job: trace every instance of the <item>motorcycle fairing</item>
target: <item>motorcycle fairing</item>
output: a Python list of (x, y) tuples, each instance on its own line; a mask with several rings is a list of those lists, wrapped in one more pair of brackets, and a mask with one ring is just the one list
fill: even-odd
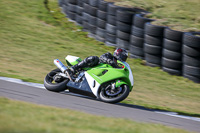
[(77, 64), (81, 61), (82, 61), (80, 57), (72, 56), (73, 55), (68, 55), (67, 57), (66, 55), (65, 61), (66, 59), (66, 64), (67, 62), (68, 66), (72, 66)]
[[(127, 84), (130, 88), (130, 90), (132, 90), (133, 82), (130, 81), (129, 76), (129, 70), (127, 65), (124, 66), (124, 68), (114, 68), (113, 70), (113, 67), (107, 64), (100, 64), (94, 67), (89, 70), (87, 70), (87, 72), (97, 83), (101, 85), (101, 84), (118, 79), (119, 79)], [(95, 92), (92, 93), (97, 94), (98, 89), (96, 87), (95, 90), (92, 90), (97, 92), (93, 93)], [(125, 71), (127, 72), (124, 72)], [(132, 75), (132, 72), (131, 73)]]
[(95, 96), (97, 97), (98, 95), (98, 90), (100, 86), (100, 84), (90, 75), (86, 72), (85, 71), (85, 76), (90, 88)]
[(66, 84), (68, 85), (66, 85), (70, 92), (76, 93), (79, 94), (88, 96), (96, 98), (96, 94), (95, 96), (93, 92), (91, 89), (90, 85), (88, 84), (89, 82), (87, 81), (87, 77), (85, 76), (82, 77), (83, 80), (80, 82), (76, 82), (70, 81)]
[(131, 83), (131, 85), (133, 88), (134, 80), (131, 69), (128, 63), (127, 62), (123, 62), (124, 66), (125, 65), (129, 72), (129, 79)]

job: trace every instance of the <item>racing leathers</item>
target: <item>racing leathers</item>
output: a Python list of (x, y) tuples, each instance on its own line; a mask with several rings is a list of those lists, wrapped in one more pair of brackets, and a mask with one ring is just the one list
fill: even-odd
[(108, 64), (115, 68), (118, 68), (117, 61), (117, 60), (112, 54), (108, 52), (109, 53), (106, 53), (100, 56), (100, 58), (96, 56), (90, 56), (86, 58), (77, 64), (71, 67), (71, 70), (73, 73), (78, 71), (82, 69), (82, 68), (95, 66), (99, 64), (99, 63), (103, 63)]

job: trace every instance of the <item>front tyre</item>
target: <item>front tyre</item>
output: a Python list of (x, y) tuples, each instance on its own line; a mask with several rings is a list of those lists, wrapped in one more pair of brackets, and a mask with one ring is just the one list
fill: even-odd
[(47, 74), (44, 80), (44, 85), (47, 90), (55, 92), (61, 92), (65, 90), (66, 90), (67, 86), (65, 85), (68, 83), (69, 79), (64, 78), (60, 76), (59, 77), (59, 73), (62, 73), (60, 69), (57, 68), (57, 69), (52, 70), (51, 72)]
[(111, 85), (108, 85), (104, 87), (103, 86), (99, 94), (99, 99), (105, 102), (110, 103), (117, 103), (123, 100), (128, 97), (130, 90), (128, 85), (122, 85), (119, 87), (115, 89), (117, 90), (113, 91), (111, 89)]

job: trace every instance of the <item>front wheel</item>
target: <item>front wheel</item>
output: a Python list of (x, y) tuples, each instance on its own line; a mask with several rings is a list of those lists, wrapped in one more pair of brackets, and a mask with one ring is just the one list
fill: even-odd
[(121, 86), (114, 89), (112, 89), (112, 85), (110, 83), (109, 85), (103, 86), (99, 94), (99, 99), (105, 102), (110, 103), (117, 103), (123, 100), (128, 97), (130, 90), (128, 85), (121, 85)]
[(69, 79), (68, 78), (64, 78), (59, 75), (59, 73), (63, 73), (60, 71), (61, 70), (57, 68), (57, 69), (52, 70), (51, 72), (47, 74), (44, 80), (44, 85), (47, 90), (55, 92), (61, 92), (65, 90), (66, 90), (67, 86), (66, 85), (69, 81)]

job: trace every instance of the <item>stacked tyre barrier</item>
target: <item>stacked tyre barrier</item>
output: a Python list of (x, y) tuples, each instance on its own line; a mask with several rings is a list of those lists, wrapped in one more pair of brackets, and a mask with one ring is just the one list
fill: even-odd
[(161, 67), (162, 65), (162, 55), (163, 43), (163, 39), (164, 31), (165, 27), (164, 26), (160, 26), (154, 25), (148, 22), (149, 23), (145, 23), (145, 34), (144, 51), (146, 63), (146, 65), (154, 67)]
[(131, 28), (133, 24), (134, 15), (138, 12), (137, 11), (136, 9), (128, 8), (126, 10), (124, 9), (118, 10), (117, 13), (117, 42), (116, 40), (117, 47), (121, 47), (127, 49), (127, 50), (131, 50), (130, 39), (131, 34), (132, 30), (132, 28)]
[(144, 39), (145, 35), (144, 37), (145, 30), (144, 27), (145, 29), (145, 23), (153, 21), (153, 19), (146, 18), (141, 14), (136, 14), (133, 19), (132, 21), (133, 23), (131, 31), (130, 42), (131, 44), (130, 49), (131, 57), (136, 58), (144, 59)]
[(182, 48), (183, 56), (183, 76), (195, 82), (200, 83), (200, 32), (196, 32), (192, 33), (185, 33), (183, 36), (183, 50)]
[(83, 27), (83, 30), (89, 32), (92, 37), (104, 43), (109, 46), (120, 47), (124, 48), (130, 52), (130, 57), (135, 58), (144, 59), (147, 65), (153, 67), (160, 67), (164, 71), (170, 74), (183, 76), (197, 83), (200, 83), (200, 32), (188, 32), (186, 33), (170, 29), (170, 27), (161, 26), (155, 25), (152, 22), (157, 20), (150, 19), (145, 17), (148, 12), (141, 9), (135, 8), (131, 8), (121, 7), (116, 5), (112, 2), (108, 2), (103, 0), (58, 0), (59, 7), (62, 7), (62, 11), (71, 21), (75, 22)]
[(163, 51), (162, 64), (162, 69), (167, 72), (171, 74), (177, 75), (181, 75), (182, 73), (182, 37), (183, 33), (179, 31), (172, 30), (169, 28), (165, 28), (164, 33)]
[(87, 9), (89, 14), (88, 17), (88, 23), (89, 27), (88, 31), (90, 32), (93, 37), (95, 37), (96, 31), (97, 25), (96, 27), (97, 23), (97, 14), (98, 4), (98, 0), (89, 0), (89, 3), (86, 9), (86, 11)]
[(75, 21), (76, 20), (76, 16), (77, 12), (76, 14), (77, 1), (75, 0), (66, 0), (69, 2), (65, 4), (68, 6), (67, 7), (66, 11), (68, 11), (66, 13), (67, 15), (70, 19)]
[(116, 12), (119, 7), (113, 4), (114, 3), (109, 3), (107, 9), (107, 20), (106, 29), (106, 33), (105, 44), (109, 46), (116, 46), (116, 30), (117, 32), (116, 24)]
[(103, 42), (105, 42), (106, 38), (106, 34), (104, 34), (108, 32), (106, 32), (107, 22), (107, 9), (109, 2), (103, 1), (99, 1), (98, 5), (97, 16), (97, 23), (96, 36), (96, 40)]
[(83, 18), (83, 14), (82, 16), (83, 10), (83, 0), (77, 0), (76, 14), (76, 16), (75, 21), (76, 21), (78, 25), (82, 26)]
[(65, 3), (64, 0), (58, 0), (58, 4), (61, 8)]
[(59, 0), (58, 2), (60, 3), (58, 3), (61, 8), (62, 6), (62, 13), (63, 13), (67, 16), (68, 9), (67, 4), (69, 3), (64, 1), (66, 0)]
[(89, 9), (88, 11), (89, 1), (87, 0), (83, 0), (83, 6), (82, 19), (83, 17), (82, 23), (83, 29), (84, 31), (88, 31), (89, 29), (89, 25), (88, 21), (89, 17)]

